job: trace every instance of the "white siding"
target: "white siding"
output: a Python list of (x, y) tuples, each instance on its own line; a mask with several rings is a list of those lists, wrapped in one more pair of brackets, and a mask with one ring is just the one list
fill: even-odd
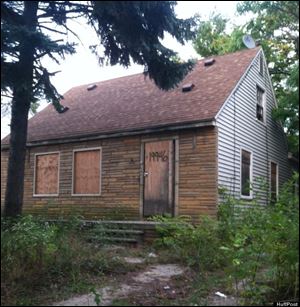
[[(243, 148), (249, 150), (253, 153), (253, 195), (260, 195), (262, 204), (267, 202), (267, 193), (262, 193), (259, 188), (260, 184), (258, 182), (259, 178), (263, 178), (269, 185), (270, 169), (270, 161), (278, 162), (279, 170), (279, 187), (290, 177), (291, 173), (288, 160), (287, 145), (283, 130), (280, 124), (274, 121), (271, 116), (272, 110), (276, 104), (273, 94), (265, 62), (264, 73), (263, 77), (259, 72), (259, 57), (264, 55), (261, 50), (252, 63), (249, 69), (218, 115), (216, 121), (218, 128), (218, 181), (219, 187), (225, 187), (233, 195), (240, 199), (240, 149)], [(265, 90), (266, 100), (266, 125), (256, 119), (256, 86), (258, 85)]]

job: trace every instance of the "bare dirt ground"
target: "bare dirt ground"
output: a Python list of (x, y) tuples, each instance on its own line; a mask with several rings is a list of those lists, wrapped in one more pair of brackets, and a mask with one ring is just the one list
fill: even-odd
[[(98, 299), (98, 306), (151, 306), (162, 305), (169, 306), (170, 302), (174, 305), (180, 305), (181, 298), (185, 298), (191, 290), (191, 277), (192, 273), (189, 269), (176, 264), (146, 264), (142, 270), (134, 272), (129, 272), (117, 279), (109, 281), (106, 286), (87, 294), (73, 297), (67, 300), (54, 303), (52, 306), (97, 306), (97, 297)], [(203, 300), (203, 305), (212, 306), (238, 306), (236, 298), (228, 296), (226, 298), (218, 296), (213, 291), (208, 297)], [(143, 264), (147, 259), (140, 257), (124, 257), (124, 261), (131, 264)]]
[[(149, 289), (152, 283), (159, 284), (166, 290), (168, 290), (171, 288), (167, 284), (173, 276), (183, 275), (185, 269), (175, 264), (160, 264), (147, 267), (144, 271), (133, 274), (128, 273), (124, 279), (127, 282), (120, 283), (116, 285), (109, 286), (95, 290), (99, 294), (100, 302), (100, 306), (110, 306), (113, 301), (117, 299), (122, 299), (126, 298), (130, 295), (137, 292), (145, 293), (145, 289)], [(53, 304), (53, 306), (97, 306), (94, 293), (84, 295), (75, 297), (67, 300)], [(135, 263), (132, 261), (137, 261), (136, 257), (128, 259), (129, 263)], [(141, 263), (139, 258), (138, 263)], [(166, 284), (165, 286), (162, 285)]]

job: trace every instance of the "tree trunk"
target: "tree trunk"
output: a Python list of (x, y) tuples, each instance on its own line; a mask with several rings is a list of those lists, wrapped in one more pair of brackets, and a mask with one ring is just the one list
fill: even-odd
[[(33, 71), (35, 46), (32, 42), (27, 35), (20, 40), (20, 53), (17, 72), (19, 79), (19, 85), (13, 89), (11, 128), (9, 151), (8, 169), (4, 213), (5, 216), (15, 217), (21, 214), (22, 212), (24, 185), (24, 174), (27, 136), (28, 114), (33, 95)], [(23, 1), (24, 5), (23, 20), (25, 29), (32, 33), (36, 30), (37, 20), (38, 1)]]

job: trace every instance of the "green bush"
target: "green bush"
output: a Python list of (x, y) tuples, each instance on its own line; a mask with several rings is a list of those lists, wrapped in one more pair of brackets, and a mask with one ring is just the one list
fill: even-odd
[(5, 219), (1, 218), (1, 272), (5, 277), (6, 279), (15, 280), (26, 277), (29, 278), (38, 271), (41, 275), (43, 273), (43, 269), (46, 269), (53, 261), (53, 256), (57, 251), (58, 247), (55, 242), (57, 233), (57, 227), (54, 225), (45, 224), (34, 221), (33, 216), (25, 216), (16, 221), (17, 220)]
[(174, 218), (154, 218), (163, 223), (157, 228), (161, 236), (157, 243), (161, 246), (167, 247), (176, 256), (187, 264), (196, 267), (202, 271), (223, 267), (229, 278), (230, 283), (235, 285), (238, 296), (244, 296), (247, 304), (265, 303), (272, 300), (295, 299), (299, 297), (299, 199), (294, 188), (299, 179), (297, 173), (280, 191), (278, 201), (273, 205), (263, 206), (259, 205), (259, 197), (247, 202), (235, 199), (223, 191), (222, 196), (223, 201), (219, 206), (217, 219), (203, 217), (198, 225), (193, 225), (188, 219)]
[(69, 278), (73, 279), (77, 276), (79, 276), (81, 271), (90, 267), (92, 263), (98, 267), (98, 273), (107, 266), (101, 254), (97, 253), (82, 242), (79, 220), (76, 218), (72, 218), (66, 222), (49, 223), (35, 217), (28, 215), (15, 220), (5, 219), (1, 219), (1, 273), (6, 283), (22, 281), (24, 283), (29, 280), (32, 284), (36, 279), (37, 283), (40, 279), (45, 280), (47, 276), (51, 279), (51, 275), (56, 277)]
[(298, 274), (299, 260), (299, 199), (294, 190), (295, 183), (299, 181), (297, 173), (290, 182), (286, 184), (280, 192), (278, 200), (275, 204), (264, 207), (259, 206), (257, 199), (246, 204), (227, 196), (224, 197), (224, 201), (220, 206), (218, 223), (223, 242), (220, 248), (227, 260), (226, 270), (228, 274), (235, 282), (237, 291), (241, 290), (248, 300), (247, 303), (265, 302), (269, 297), (280, 299), (286, 299), (297, 298), (299, 294)]
[(100, 281), (105, 273), (109, 273), (119, 270), (125, 270), (132, 269), (124, 264), (120, 258), (115, 257), (101, 249), (97, 245), (88, 243), (85, 239), (86, 235), (89, 231), (88, 225), (84, 225), (77, 217), (73, 217), (68, 220), (63, 220), (49, 223), (39, 218), (28, 215), (13, 220), (5, 218), (1, 218), (1, 301), (5, 306), (26, 305), (37, 305), (49, 296), (54, 296), (56, 301), (58, 297), (78, 293), (88, 292), (93, 284)]
[(157, 246), (163, 246), (169, 248), (174, 256), (179, 260), (190, 266), (197, 268), (198, 270), (209, 269), (214, 269), (221, 266), (222, 262), (219, 256), (218, 249), (220, 245), (219, 239), (216, 232), (218, 231), (216, 222), (211, 218), (205, 216), (201, 220), (200, 224), (194, 225), (185, 217), (174, 218), (164, 217), (155, 217), (154, 220), (163, 223), (156, 228), (161, 238), (156, 241)]

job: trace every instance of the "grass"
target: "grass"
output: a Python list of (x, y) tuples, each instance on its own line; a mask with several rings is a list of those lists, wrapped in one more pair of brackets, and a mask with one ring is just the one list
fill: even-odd
[[(203, 218), (198, 227), (177, 219), (169, 220), (169, 227), (163, 227), (160, 231), (161, 236), (156, 245), (146, 245), (135, 248), (128, 246), (121, 248), (106, 247), (100, 237), (97, 243), (88, 243), (85, 229), (75, 220), (63, 225), (49, 224), (29, 216), (23, 217), (16, 221), (1, 220), (1, 306), (23, 306), (46, 305), (81, 294), (94, 293), (97, 289), (108, 286), (117, 287), (122, 283), (129, 283), (136, 272), (145, 270), (147, 266), (155, 264), (180, 264), (186, 268), (186, 273), (166, 281), (158, 280), (145, 284), (142, 289), (128, 294), (126, 298), (118, 298), (113, 301), (113, 306), (187, 306), (215, 304), (217, 298), (214, 293), (218, 291), (234, 296), (234, 285), (244, 280), (250, 281), (235, 294), (243, 299), (245, 304), (256, 305), (267, 304), (278, 298), (282, 299), (297, 298), (299, 294), (299, 204), (294, 192), (281, 192), (278, 202), (272, 207), (266, 208), (263, 212), (254, 206), (248, 209), (244, 208), (238, 218), (233, 212), (238, 209), (240, 204), (230, 198), (219, 208), (219, 220)], [(146, 259), (142, 264), (129, 264), (124, 261), (124, 257), (138, 257)], [(153, 251), (158, 257), (148, 257)]]
[[(142, 268), (142, 265), (127, 264), (123, 259), (124, 255), (128, 256), (128, 250), (122, 249), (110, 249), (102, 244), (91, 244), (83, 239), (83, 231), (77, 223), (71, 222), (67, 225), (50, 225), (32, 217), (28, 216), (16, 221), (1, 220), (1, 306), (15, 306), (50, 304), (56, 301), (66, 299), (74, 295), (89, 293), (93, 287), (102, 288), (113, 275), (122, 275)], [(134, 255), (142, 253), (136, 249), (131, 249)]]
[[(48, 241), (46, 250), (43, 244), (40, 251), (48, 260), (42, 261), (40, 267), (34, 266), (36, 254), (32, 260), (26, 253), (25, 259), (23, 253), (15, 254), (15, 261), (18, 265), (18, 270), (11, 276), (5, 265), (9, 261), (2, 257), (1, 264), (1, 289), (1, 306), (34, 306), (47, 305), (79, 295), (94, 292), (98, 289), (109, 285), (117, 288), (120, 284), (129, 281), (132, 275), (139, 271), (143, 271), (148, 265), (174, 263), (179, 262), (170, 251), (162, 249), (156, 250), (154, 246), (148, 245), (142, 245), (137, 247), (125, 246), (115, 246), (87, 243), (76, 227), (57, 229), (59, 235)], [(219, 278), (211, 276), (206, 279), (198, 279), (196, 273), (189, 269), (186, 274), (171, 279), (168, 283), (170, 290), (164, 290), (165, 283), (155, 282), (145, 285), (144, 291), (130, 293), (127, 298), (120, 298), (113, 300), (112, 306), (147, 306), (151, 305), (170, 306), (178, 306), (195, 304), (201, 301), (200, 297), (206, 297), (210, 289)], [(14, 243), (19, 244), (17, 239), (19, 230), (30, 229), (30, 244), (34, 244), (38, 248), (38, 239), (42, 231), (41, 239), (45, 239), (48, 232), (52, 232), (55, 228), (36, 225), (37, 221), (29, 219), (24, 221), (21, 228), (6, 234), (10, 240), (15, 239)], [(132, 264), (124, 262), (124, 257), (135, 257), (146, 259), (142, 264)], [(10, 245), (5, 245), (5, 240), (9, 239), (4, 237), (4, 243), (2, 243), (2, 256), (11, 255)], [(155, 253), (158, 257), (149, 257), (149, 253)], [(22, 266), (21, 258), (26, 260), (26, 265)], [(49, 245), (52, 249), (49, 258)], [(23, 241), (24, 249), (26, 244)], [(51, 245), (56, 245), (57, 249)]]

